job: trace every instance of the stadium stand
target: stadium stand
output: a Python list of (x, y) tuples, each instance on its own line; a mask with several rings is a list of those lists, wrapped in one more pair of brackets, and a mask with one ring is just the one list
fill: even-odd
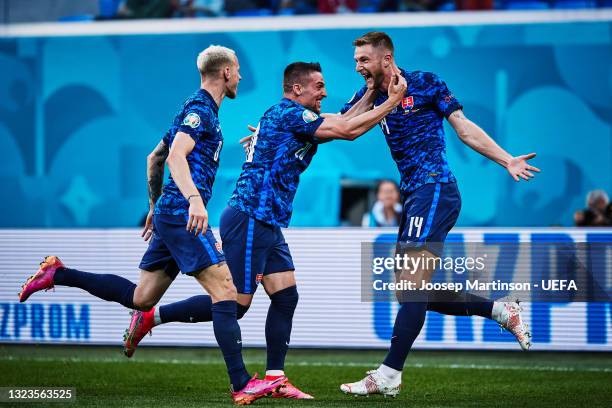
[(612, 7), (612, 0), (424, 0), (262, 0), (242, 0), (238, 1), (210, 0), (85, 0), (77, 2), (66, 0), (4, 0), (4, 7), (0, 12), (0, 19), (5, 23), (13, 23), (55, 21), (71, 22), (131, 18), (159, 18), (164, 17), (175, 18), (188, 17), (207, 18), (223, 16), (230, 17), (256, 17), (320, 14), (373, 13), (436, 11), (445, 12), (463, 10), (514, 10), (585, 9), (607, 8)]

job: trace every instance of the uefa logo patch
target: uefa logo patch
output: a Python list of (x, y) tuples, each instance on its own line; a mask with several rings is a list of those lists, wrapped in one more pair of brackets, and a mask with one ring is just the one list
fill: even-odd
[(263, 274), (257, 274), (256, 277), (256, 283), (258, 286), (261, 282), (263, 278)]
[(184, 119), (182, 124), (190, 127), (194, 129), (198, 127), (199, 126), (201, 122), (200, 118), (198, 114), (194, 112), (190, 112)]
[(307, 123), (310, 123), (318, 119), (318, 115), (315, 113), (307, 109), (305, 111), (304, 109), (302, 116), (303, 120)]

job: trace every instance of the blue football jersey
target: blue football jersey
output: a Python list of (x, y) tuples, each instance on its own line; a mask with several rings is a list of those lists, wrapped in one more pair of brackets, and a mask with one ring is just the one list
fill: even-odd
[[(223, 140), (218, 115), (218, 107), (211, 95), (205, 89), (200, 89), (187, 99), (175, 117), (172, 125), (162, 140), (170, 147), (178, 131), (191, 135), (195, 142), (195, 146), (187, 157), (188, 164), (193, 181), (200, 193), (205, 205), (210, 199), (213, 185), (219, 163), (219, 157), (223, 144)], [(180, 215), (188, 213), (189, 203), (183, 196), (175, 182), (170, 175), (169, 181), (164, 185), (162, 194), (155, 206), (155, 214), (161, 214)]]
[[(443, 81), (435, 74), (428, 72), (400, 70), (407, 82), (407, 90), (401, 103), (379, 123), (384, 134), (392, 156), (397, 165), (401, 177), (400, 190), (405, 195), (428, 183), (448, 183), (456, 181), (447, 163), (443, 124), (443, 119), (462, 107)], [(363, 86), (343, 108), (341, 112), (346, 112), (365, 94), (367, 87)], [(374, 106), (380, 106), (389, 96), (379, 91)]]
[(230, 206), (258, 220), (276, 226), (287, 227), (291, 218), (293, 201), (299, 182), (300, 175), (308, 166), (317, 150), (318, 141), (314, 134), (323, 121), (317, 114), (294, 101), (284, 98), (278, 103), (265, 112), (252, 139), (249, 150), (234, 192), (229, 201)]

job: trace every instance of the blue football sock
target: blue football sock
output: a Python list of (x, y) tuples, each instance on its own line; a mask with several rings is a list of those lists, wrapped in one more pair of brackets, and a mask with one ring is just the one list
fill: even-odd
[[(159, 307), (159, 315), (161, 323), (180, 322), (188, 323), (207, 322), (212, 321), (212, 298), (208, 295), (197, 295), (187, 299), (165, 305)], [(237, 304), (237, 319), (241, 319), (250, 307)]]
[(164, 305), (159, 307), (159, 316), (162, 323), (179, 322), (191, 323), (212, 321), (212, 300), (210, 296), (206, 295), (197, 295), (184, 300)]
[(493, 301), (468, 293), (463, 292), (459, 294), (459, 297), (454, 298), (451, 296), (452, 301), (429, 301), (427, 309), (429, 311), (434, 311), (445, 315), (468, 316), (476, 315), (491, 319), (491, 314), (493, 306)]
[(402, 370), (406, 359), (414, 341), (418, 336), (424, 323), (427, 307), (427, 302), (406, 302), (401, 304), (400, 308), (397, 314), (392, 334), (391, 345), (383, 364), (398, 371)]
[(54, 284), (63, 286), (78, 287), (103, 300), (117, 302), (130, 309), (134, 309), (133, 298), (136, 285), (130, 281), (120, 276), (108, 274), (99, 274), (84, 272), (68, 268), (58, 268), (55, 273), (54, 278)]
[(270, 296), (271, 303), (268, 312), (266, 322), (265, 331), (267, 350), (267, 370), (284, 370), (284, 365), (285, 359), (289, 346), (293, 316), (298, 302), (299, 296), (295, 285), (279, 291)]
[(212, 318), (215, 337), (220, 348), (223, 354), (233, 391), (238, 391), (244, 388), (250, 379), (250, 377), (245, 367), (241, 353), (242, 347), (241, 331), (237, 321), (237, 302), (228, 300), (212, 304)]

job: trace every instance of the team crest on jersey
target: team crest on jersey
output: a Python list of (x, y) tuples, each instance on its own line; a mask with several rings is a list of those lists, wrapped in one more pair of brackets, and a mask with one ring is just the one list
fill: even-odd
[(222, 246), (219, 242), (215, 242), (215, 247), (220, 254), (223, 254)]
[(303, 111), (302, 117), (305, 122), (308, 123), (312, 122), (318, 119), (318, 115), (315, 113), (307, 109)]
[(407, 109), (409, 110), (413, 108), (414, 106), (414, 101), (413, 96), (409, 96), (402, 99), (402, 107), (405, 111)]
[(190, 127), (194, 129), (198, 127), (200, 125), (201, 121), (201, 120), (198, 114), (194, 112), (190, 112), (184, 119), (182, 124)]

